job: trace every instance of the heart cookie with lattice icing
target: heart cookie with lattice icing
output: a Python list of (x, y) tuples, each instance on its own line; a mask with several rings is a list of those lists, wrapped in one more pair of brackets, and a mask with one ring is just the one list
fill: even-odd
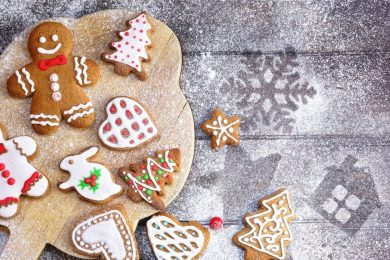
[(150, 141), (158, 137), (158, 130), (149, 114), (143, 106), (137, 101), (131, 98), (125, 97), (117, 97), (108, 102), (106, 108), (107, 118), (101, 125), (99, 129), (99, 138), (103, 144), (110, 148), (117, 149), (130, 149)]
[(179, 222), (176, 218), (169, 214), (160, 212), (152, 217), (147, 223), (147, 231), (149, 240), (152, 246), (152, 248), (158, 260), (173, 259), (198, 259), (204, 252), (210, 240), (210, 234), (207, 228), (206, 228), (197, 222), (192, 221), (183, 223)]
[(132, 229), (124, 208), (121, 204), (120, 205), (96, 212), (76, 226), (73, 230), (71, 236), (73, 244), (80, 253), (89, 256), (101, 256), (105, 259), (109, 260), (114, 259), (119, 259), (134, 260), (138, 259), (138, 255), (137, 244)]

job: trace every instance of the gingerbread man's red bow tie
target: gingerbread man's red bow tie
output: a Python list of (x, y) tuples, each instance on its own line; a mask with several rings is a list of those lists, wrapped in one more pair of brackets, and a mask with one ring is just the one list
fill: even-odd
[(67, 63), (67, 60), (65, 55), (60, 55), (56, 57), (51, 59), (41, 60), (38, 62), (38, 66), (40, 70), (44, 71), (48, 69), (53, 66), (58, 65), (63, 65)]

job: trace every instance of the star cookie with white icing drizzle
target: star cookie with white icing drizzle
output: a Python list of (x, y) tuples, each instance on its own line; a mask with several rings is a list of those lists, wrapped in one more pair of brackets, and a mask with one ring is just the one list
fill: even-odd
[(268, 260), (271, 259), (286, 259), (286, 248), (288, 243), (292, 241), (291, 231), (288, 224), (295, 218), (295, 214), (293, 213), (290, 201), (290, 194), (288, 190), (281, 188), (273, 194), (259, 201), (260, 208), (258, 211), (246, 214), (243, 219), (245, 228), (234, 235), (233, 240), (234, 243), (245, 250), (245, 260), (260, 259)]
[(137, 244), (127, 215), (123, 205), (117, 205), (112, 207), (92, 213), (91, 215), (78, 224), (73, 230), (71, 236), (72, 242), (78, 252), (87, 256), (101, 256), (102, 259), (111, 260), (118, 259), (135, 260), (139, 259), (138, 256)]
[(239, 136), (240, 116), (235, 116), (229, 117), (224, 114), (224, 112), (219, 109), (215, 109), (212, 113), (211, 118), (207, 120), (201, 125), (201, 129), (207, 134), (211, 137), (211, 149), (217, 149), (222, 147), (226, 144), (234, 145), (238, 145), (240, 141)]

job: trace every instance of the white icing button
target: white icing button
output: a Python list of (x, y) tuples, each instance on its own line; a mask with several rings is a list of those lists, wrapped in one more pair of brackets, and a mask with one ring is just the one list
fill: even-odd
[(229, 122), (225, 119), (224, 118), (223, 123), (227, 124)]
[(52, 38), (53, 41), (58, 41), (58, 35), (57, 34), (53, 34), (51, 38)]
[(51, 86), (51, 90), (55, 92), (59, 90), (60, 89), (60, 85), (57, 83), (52, 83)]
[(231, 133), (235, 132), (234, 131), (234, 130), (231, 126), (229, 129), (230, 134)]
[(59, 78), (57, 74), (54, 73), (50, 75), (50, 81), (55, 82), (57, 82)]
[(213, 121), (212, 123), (213, 125), (217, 125), (217, 121)]
[(216, 135), (214, 136), (218, 135), (218, 132), (217, 131), (213, 131), (213, 135)]
[(45, 43), (46, 42), (46, 38), (42, 36), (39, 38), (39, 42), (41, 43)]
[(52, 95), (52, 99), (56, 102), (60, 101), (62, 96), (61, 97), (61, 93), (59, 92), (54, 92)]

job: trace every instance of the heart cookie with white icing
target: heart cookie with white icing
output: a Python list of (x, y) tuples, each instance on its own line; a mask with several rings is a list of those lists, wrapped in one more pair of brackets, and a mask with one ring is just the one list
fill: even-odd
[(156, 127), (148, 112), (146, 110), (141, 104), (132, 98), (124, 97), (117, 97), (108, 102), (106, 108), (107, 118), (101, 125), (99, 129), (99, 138), (103, 144), (110, 148), (117, 149), (130, 149), (143, 144), (158, 137), (158, 132)]
[(124, 208), (121, 204), (117, 206), (97, 212), (77, 225), (72, 232), (71, 236), (73, 244), (79, 252), (87, 256), (100, 256), (104, 259), (111, 260), (117, 259), (136, 260), (138, 259), (138, 255), (137, 244), (129, 221)]
[(149, 240), (152, 246), (152, 248), (158, 260), (179, 259), (184, 259), (188, 260), (193, 259), (198, 259), (202, 255), (208, 244), (210, 239), (210, 234), (207, 228), (206, 228), (197, 222), (192, 221), (184, 223), (179, 222), (176, 218), (169, 214), (161, 212), (152, 217), (147, 223), (147, 231)]

